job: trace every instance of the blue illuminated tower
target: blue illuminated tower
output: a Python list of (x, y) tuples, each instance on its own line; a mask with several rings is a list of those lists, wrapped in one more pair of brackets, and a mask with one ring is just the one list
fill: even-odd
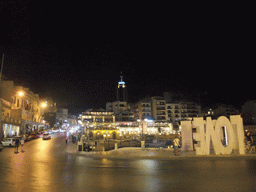
[(127, 94), (125, 82), (123, 80), (122, 71), (121, 73), (121, 77), (120, 75), (121, 80), (118, 82), (117, 91), (117, 101), (120, 101), (127, 102)]

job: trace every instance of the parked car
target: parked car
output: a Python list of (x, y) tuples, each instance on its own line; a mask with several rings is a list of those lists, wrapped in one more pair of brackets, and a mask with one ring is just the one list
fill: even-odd
[(3, 146), (15, 146), (15, 140), (17, 139), (13, 138), (6, 138), (6, 140), (4, 141), (2, 141)]
[(39, 137), (38, 136), (36, 133), (31, 133), (30, 135), (31, 139), (35, 139)]
[(30, 135), (26, 134), (24, 136), (23, 134), (23, 138), (26, 140), (24, 141), (30, 141), (32, 139)]
[(37, 132), (38, 139), (39, 138), (41, 138), (41, 132)]
[(42, 138), (44, 133), (46, 132), (44, 131), (39, 132), (37, 134), (38, 138)]
[(165, 145), (166, 148), (173, 148), (173, 140), (170, 140), (166, 142)]
[(3, 147), (3, 145), (1, 141), (0, 142), (0, 151), (2, 151)]
[(50, 139), (51, 139), (51, 137), (49, 133), (44, 133), (42, 138), (43, 140)]

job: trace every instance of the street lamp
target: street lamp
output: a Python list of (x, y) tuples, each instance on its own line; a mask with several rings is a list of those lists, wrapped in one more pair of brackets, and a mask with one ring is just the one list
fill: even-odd
[(42, 104), (41, 102), (41, 107), (44, 108), (48, 107), (47, 106), (47, 105), (44, 101)]
[(24, 92), (23, 91), (19, 91), (18, 94), (21, 98), (24, 94)]

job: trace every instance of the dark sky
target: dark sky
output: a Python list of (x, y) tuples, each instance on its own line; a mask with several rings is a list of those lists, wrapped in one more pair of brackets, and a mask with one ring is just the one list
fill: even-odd
[(52, 1), (40, 1), (1, 1), (0, 6), (0, 52), (5, 54), (3, 74), (18, 84), (26, 86), (42, 97), (50, 96), (56, 101), (58, 106), (67, 108), (72, 112), (80, 112), (87, 108), (105, 107), (106, 101), (114, 101), (116, 97), (116, 86), (122, 71), (128, 90), (128, 97), (130, 102), (134, 102), (146, 96), (161, 95), (164, 91), (180, 92), (196, 98), (199, 94), (208, 93), (201, 96), (203, 106), (210, 106), (215, 103), (223, 103), (232, 104), (239, 108), (247, 99), (255, 99), (255, 69), (255, 38), (253, 25), (250, 24), (250, 15), (245, 19), (237, 12), (228, 12), (225, 8), (221, 10), (199, 9), (193, 9), (182, 7), (169, 7), (163, 4), (152, 4), (134, 5), (130, 4), (98, 5), (75, 4), (71, 2), (61, 2), (61, 4), (52, 4)]

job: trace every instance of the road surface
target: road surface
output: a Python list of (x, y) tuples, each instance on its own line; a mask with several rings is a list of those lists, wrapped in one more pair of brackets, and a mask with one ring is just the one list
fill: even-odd
[(14, 148), (4, 148), (0, 155), (0, 191), (63, 191), (128, 191), (145, 191), (149, 192), (154, 191), (203, 191), (233, 191), (256, 191), (256, 157), (203, 157), (197, 158), (189, 157), (168, 160), (158, 159), (134, 159), (93, 158), (89, 158), (75, 151), (72, 143), (65, 145), (65, 133), (54, 133), (51, 140), (46, 140), (38, 139), (27, 142), (24, 146), (24, 153), (19, 149), (19, 154), (14, 154)]

